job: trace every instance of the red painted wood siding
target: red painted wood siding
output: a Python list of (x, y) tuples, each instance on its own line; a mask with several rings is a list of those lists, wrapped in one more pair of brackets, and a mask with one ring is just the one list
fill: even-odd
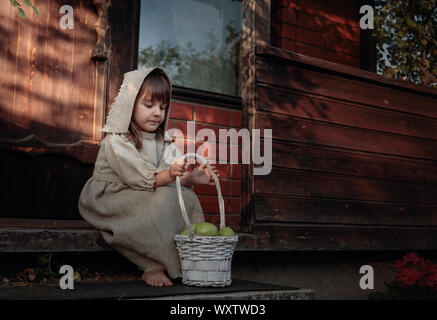
[(356, 67), (360, 67), (360, 47), (359, 10), (358, 1), (320, 0), (273, 0), (272, 26), (274, 43), (273, 45), (289, 51), (295, 52), (339, 63)]
[[(327, 249), (377, 249), (436, 248), (437, 238), (437, 91), (402, 81), (386, 79), (373, 73), (297, 55), (272, 47), (258, 47), (256, 56), (255, 127), (261, 129), (272, 129), (272, 172), (265, 176), (254, 176), (254, 229), (260, 238), (259, 246), (280, 249), (312, 250), (318, 246)], [(401, 238), (397, 244), (384, 235), (382, 230)], [(409, 243), (404, 238), (413, 234), (417, 238)]]

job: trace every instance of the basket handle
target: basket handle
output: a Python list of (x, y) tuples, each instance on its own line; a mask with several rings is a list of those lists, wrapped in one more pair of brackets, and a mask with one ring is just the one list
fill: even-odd
[[(220, 229), (225, 228), (225, 218), (224, 201), (222, 195), (218, 177), (216, 176), (211, 167), (208, 160), (201, 156), (195, 153), (188, 153), (183, 155), (182, 159), (191, 158), (197, 158), (198, 161), (203, 164), (205, 163), (213, 178), (215, 182), (218, 194), (219, 207), (220, 211)], [(186, 224), (189, 234), (191, 240), (194, 234), (194, 233), (191, 227), (191, 224), (185, 208), (184, 202), (182, 196), (180, 177), (178, 175), (176, 178), (176, 184), (178, 195), (179, 202), (184, 220)]]

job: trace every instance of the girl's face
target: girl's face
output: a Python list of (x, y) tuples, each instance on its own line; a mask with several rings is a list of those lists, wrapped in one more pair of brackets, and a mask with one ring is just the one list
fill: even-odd
[(164, 102), (156, 100), (152, 101), (150, 94), (146, 92), (141, 99), (140, 97), (135, 103), (133, 113), (133, 119), (136, 124), (142, 131), (153, 132), (157, 129), (164, 119), (167, 106)]

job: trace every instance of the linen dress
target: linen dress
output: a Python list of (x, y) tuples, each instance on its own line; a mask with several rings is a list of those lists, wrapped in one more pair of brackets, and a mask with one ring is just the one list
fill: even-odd
[[(85, 184), (81, 192), (78, 204), (79, 211), (82, 217), (99, 231), (107, 243), (143, 270), (148, 271), (157, 269), (166, 270), (170, 278), (181, 277), (181, 267), (176, 245), (173, 239), (174, 234), (181, 232), (186, 226), (182, 216), (177, 194), (176, 184), (172, 182), (164, 186), (154, 187), (155, 174), (170, 167), (164, 159), (164, 150), (171, 143), (164, 139), (164, 131), (160, 128), (155, 132), (142, 132), (143, 149), (139, 152), (127, 138), (127, 133), (109, 132), (101, 142), (92, 177)], [(204, 215), (199, 201), (192, 188), (182, 186), (182, 195), (191, 223), (197, 223), (204, 222)], [(139, 77), (142, 83), (148, 72)], [(132, 109), (129, 105), (130, 111), (130, 116)]]

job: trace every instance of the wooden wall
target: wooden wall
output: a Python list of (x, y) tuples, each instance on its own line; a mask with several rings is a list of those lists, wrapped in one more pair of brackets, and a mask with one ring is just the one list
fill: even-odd
[[(361, 65), (360, 49), (361, 31), (359, 27), (359, 21), (360, 17), (359, 10), (360, 7), (359, 0), (342, 1), (338, 0), (272, 0), (272, 44), (285, 50), (319, 58), (330, 61), (357, 67)], [(372, 4), (367, 1), (366, 4)]]
[[(3, 204), (0, 217), (70, 219), (80, 218), (77, 207), (78, 198), (83, 185), (91, 175), (102, 135), (96, 131), (103, 125), (109, 104), (118, 91), (123, 73), (132, 69), (136, 53), (126, 43), (116, 42), (137, 30), (133, 16), (133, 2), (113, 1), (111, 9), (106, 0), (85, 0), (63, 1), (44, 0), (35, 3), (39, 16), (27, 9), (25, 21), (20, 18), (16, 9), (8, 3), (0, 5), (0, 47), (0, 125), (0, 199)], [(59, 21), (64, 14), (59, 12), (62, 5), (71, 5), (74, 15), (74, 29), (62, 29)]]
[[(1, 53), (0, 126), (0, 200), (3, 204), (0, 218), (28, 218), (29, 223), (19, 222), (25, 225), (42, 225), (36, 219), (45, 219), (45, 226), (52, 219), (82, 219), (78, 213), (77, 203), (82, 187), (91, 176), (102, 136), (95, 131), (103, 125), (111, 104), (118, 93), (124, 73), (137, 68), (140, 1), (111, 0), (111, 7), (106, 0), (47, 1), (36, 2), (40, 16), (28, 11), (27, 20), (22, 20), (15, 9), (8, 3), (0, 7)], [(184, 134), (182, 144), (194, 141), (186, 132), (187, 121), (196, 121), (196, 132), (203, 128), (212, 128), (218, 136), (218, 128), (241, 128), (241, 99), (235, 98), (219, 101), (216, 95), (203, 92), (203, 96), (180, 88), (173, 88), (174, 101), (168, 127), (180, 128)], [(226, 223), (237, 231), (240, 223), (241, 163), (216, 164), (221, 174), (221, 188), (226, 206)], [(194, 186), (207, 220), (215, 223), (219, 223), (219, 208), (215, 186)], [(71, 5), (74, 10), (74, 30), (62, 30), (59, 25), (61, 5)], [(13, 219), (6, 226), (18, 225), (17, 219)], [(71, 226), (77, 228), (77, 223), (69, 221)], [(106, 34), (101, 31), (108, 27)], [(6, 220), (0, 221), (4, 225)]]
[(260, 236), (259, 244), (262, 248), (307, 250), (334, 250), (349, 249), (372, 250), (397, 249), (437, 249), (437, 91), (433, 89), (383, 78), (372, 73), (271, 47), (257, 47), (255, 69), (255, 102), (251, 113), (255, 127), (261, 129), (273, 129), (272, 146), (273, 154), (272, 158), (273, 168), (270, 175), (253, 176), (253, 192), (251, 198), (253, 203), (252, 230)]

